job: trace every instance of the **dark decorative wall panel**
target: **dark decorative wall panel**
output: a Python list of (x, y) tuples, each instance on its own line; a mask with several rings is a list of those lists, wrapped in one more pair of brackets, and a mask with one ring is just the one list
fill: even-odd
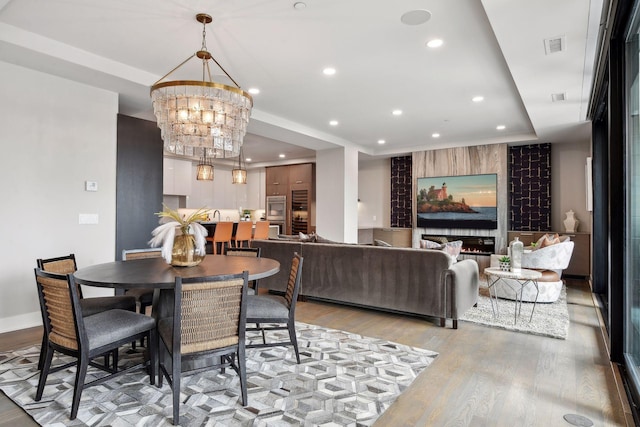
[(510, 186), (510, 229), (518, 231), (535, 231), (551, 229), (551, 143), (534, 145), (514, 146), (509, 148)]
[(391, 159), (391, 219), (390, 223), (391, 227), (412, 228), (412, 156), (406, 156), (402, 157), (396, 157)]
[(160, 135), (160, 131), (155, 122), (148, 121), (122, 115), (118, 115), (117, 136), (116, 219), (116, 247), (115, 260), (121, 260), (122, 249), (133, 249), (146, 248), (152, 231), (158, 224), (158, 218), (154, 213), (162, 210), (163, 172), (163, 145)]

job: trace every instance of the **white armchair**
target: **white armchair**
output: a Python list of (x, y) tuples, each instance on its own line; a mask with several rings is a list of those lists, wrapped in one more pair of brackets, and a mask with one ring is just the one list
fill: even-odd
[[(554, 302), (559, 298), (563, 283), (561, 278), (563, 270), (568, 267), (574, 247), (574, 242), (570, 241), (569, 237), (565, 237), (560, 241), (562, 242), (534, 250), (526, 250), (522, 257), (522, 268), (540, 270), (547, 270), (554, 273), (545, 273), (538, 283), (539, 293), (537, 297), (537, 303), (549, 303)], [(508, 286), (497, 282), (494, 288), (498, 297), (508, 299), (515, 299), (514, 291)], [(522, 301), (527, 301), (532, 302), (536, 300), (536, 290), (534, 284), (528, 284), (523, 290)], [(498, 267), (498, 260), (501, 255), (491, 255), (491, 267)]]

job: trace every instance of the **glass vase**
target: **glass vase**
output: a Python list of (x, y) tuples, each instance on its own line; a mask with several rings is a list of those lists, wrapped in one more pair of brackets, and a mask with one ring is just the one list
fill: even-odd
[(204, 256), (196, 254), (195, 240), (193, 235), (189, 234), (175, 235), (172, 252), (171, 266), (188, 267), (198, 265), (204, 258)]

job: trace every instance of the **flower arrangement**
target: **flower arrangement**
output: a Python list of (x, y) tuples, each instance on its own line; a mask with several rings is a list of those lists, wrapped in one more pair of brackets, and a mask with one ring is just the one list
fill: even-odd
[[(206, 228), (197, 222), (207, 220), (207, 208), (201, 208), (194, 212), (186, 218), (182, 217), (177, 211), (171, 209), (163, 204), (164, 210), (155, 214), (160, 217), (161, 224), (152, 231), (153, 238), (148, 242), (152, 247), (162, 247), (162, 256), (169, 263), (173, 265), (186, 266), (198, 264), (204, 257), (206, 253), (205, 249), (207, 232)], [(176, 229), (180, 229), (181, 234), (176, 236)]]

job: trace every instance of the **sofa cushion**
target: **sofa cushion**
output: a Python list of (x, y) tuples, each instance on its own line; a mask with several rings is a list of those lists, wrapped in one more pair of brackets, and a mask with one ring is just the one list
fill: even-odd
[(557, 233), (552, 235), (550, 234), (546, 234), (541, 237), (537, 242), (536, 248), (542, 248), (553, 245), (561, 242), (558, 234)]
[(456, 260), (461, 251), (463, 242), (459, 240), (458, 241), (448, 242), (441, 244), (435, 242), (430, 240), (424, 240), (424, 239), (420, 241), (420, 249), (430, 249), (441, 250), (445, 252), (451, 256), (455, 260)]

